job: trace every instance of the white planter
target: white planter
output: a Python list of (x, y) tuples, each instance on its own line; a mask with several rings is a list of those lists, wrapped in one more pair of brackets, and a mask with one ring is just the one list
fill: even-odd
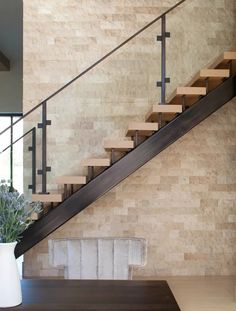
[(14, 307), (22, 303), (22, 296), (21, 289), (20, 278), (15, 257), (14, 252), (15, 247), (17, 243), (13, 242), (14, 243), (0, 243), (0, 308)]

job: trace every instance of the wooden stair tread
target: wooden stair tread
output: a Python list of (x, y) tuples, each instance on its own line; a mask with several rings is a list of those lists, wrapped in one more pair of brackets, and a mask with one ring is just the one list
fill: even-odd
[(32, 216), (29, 217), (31, 221), (36, 221), (40, 219), (43, 215), (43, 211), (39, 213), (37, 213), (35, 212), (30, 215)]
[(126, 136), (134, 136), (137, 130), (139, 136), (148, 136), (152, 135), (152, 133), (158, 130), (158, 123), (146, 122), (131, 122), (128, 127), (127, 133)]
[(134, 142), (130, 140), (123, 140), (116, 139), (112, 140), (108, 140), (104, 141), (104, 146), (105, 150), (109, 151), (110, 150), (114, 149), (115, 150), (126, 151), (134, 148)]
[(157, 117), (159, 113), (162, 113), (162, 117), (164, 120), (168, 119), (169, 121), (169, 117), (173, 119), (173, 115), (177, 114), (182, 112), (182, 105), (167, 105), (169, 104), (164, 105), (158, 104), (154, 104), (149, 111), (146, 116), (146, 121), (152, 121), (157, 120)]
[(206, 95), (206, 87), (199, 87), (186, 86), (182, 87), (177, 87), (175, 91), (173, 92), (168, 100), (169, 104), (176, 96), (184, 96), (182, 95), (191, 96), (201, 96)]
[(236, 51), (228, 51), (224, 52), (224, 56), (223, 54), (224, 60), (236, 60)]
[(206, 68), (201, 70), (189, 81), (188, 86), (192, 86), (195, 83), (200, 80), (205, 80), (206, 78), (210, 78), (216, 80), (222, 80), (222, 78), (227, 78), (230, 76), (230, 72), (229, 69), (210, 69)]
[(225, 78), (230, 76), (230, 72), (229, 69), (209, 69), (205, 68), (205, 69), (200, 70), (200, 74), (199, 72), (200, 78), (208, 78), (206, 77), (213, 78)]
[(73, 184), (75, 185), (86, 184), (87, 180), (86, 182), (86, 176), (60, 176), (55, 178), (55, 183), (60, 184), (69, 184), (73, 185)]
[(40, 202), (62, 202), (63, 200), (63, 194), (61, 193), (51, 193), (47, 194), (32, 194), (32, 201), (35, 202), (39, 201)]
[(105, 167), (110, 166), (110, 159), (108, 158), (87, 158), (89, 159), (84, 159), (81, 161), (81, 165), (83, 166), (100, 167)]
[(222, 64), (228, 63), (231, 60), (236, 60), (236, 51), (227, 51), (225, 52), (215, 59), (214, 62), (212, 62), (209, 66), (209, 68), (215, 68)]

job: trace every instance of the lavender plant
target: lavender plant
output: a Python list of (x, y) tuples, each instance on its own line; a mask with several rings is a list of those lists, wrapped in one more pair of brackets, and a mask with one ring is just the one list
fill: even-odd
[(11, 188), (3, 179), (0, 183), (0, 243), (8, 243), (16, 241), (19, 241), (21, 237), (21, 233), (31, 225), (33, 221), (30, 218), (33, 212), (37, 213), (41, 211), (41, 207), (40, 203), (30, 203), (24, 199), (24, 195), (20, 195), (18, 191)]

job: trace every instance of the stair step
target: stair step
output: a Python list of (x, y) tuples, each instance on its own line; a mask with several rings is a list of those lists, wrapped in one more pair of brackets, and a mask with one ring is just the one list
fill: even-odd
[(230, 72), (229, 69), (202, 69), (199, 74), (199, 78), (226, 78), (230, 76)]
[(158, 104), (154, 104), (149, 111), (146, 116), (146, 121), (156, 121), (159, 113), (162, 113), (162, 119), (164, 120), (168, 120), (172, 118), (173, 118), (176, 113), (181, 113), (182, 111), (182, 105), (167, 105), (169, 104), (164, 105)]
[(158, 123), (144, 122), (133, 122), (129, 124), (128, 129), (126, 136), (132, 137), (135, 136), (136, 131), (137, 131), (139, 136), (144, 136), (146, 137), (152, 135), (152, 133), (158, 130)]
[(63, 200), (63, 194), (61, 193), (50, 193), (48, 194), (32, 194), (32, 201), (35, 202), (43, 202), (47, 203), (54, 202), (62, 202)]
[(104, 141), (104, 147), (106, 151), (116, 150), (121, 151), (127, 151), (134, 148), (134, 142), (130, 140), (108, 140)]
[(223, 53), (223, 56), (224, 60), (236, 60), (236, 51), (227, 51)]
[(225, 65), (227, 63), (231, 60), (236, 60), (236, 51), (227, 51), (225, 52), (218, 57), (217, 57), (213, 63), (211, 63), (209, 67), (211, 68), (215, 68), (221, 65)]
[(212, 80), (219, 80), (219, 83), (223, 78), (227, 78), (230, 76), (230, 72), (229, 69), (207, 69), (207, 68), (199, 71), (191, 80), (188, 84), (188, 86), (192, 86), (193, 84), (195, 85), (203, 82), (203, 83), (205, 82), (201, 80), (206, 80), (204, 79), (209, 78)]
[(43, 215), (43, 212), (37, 213), (35, 212), (31, 214), (30, 219), (32, 221), (36, 221), (40, 219)]
[(108, 158), (87, 158), (89, 159), (85, 159), (81, 161), (81, 165), (83, 166), (96, 167), (105, 167), (110, 166), (110, 159)]
[(86, 176), (60, 176), (55, 178), (55, 183), (58, 184), (62, 184), (75, 185), (79, 185), (86, 184)]
[(177, 97), (185, 95), (186, 96), (194, 96), (194, 97), (198, 96), (202, 96), (206, 95), (206, 87), (194, 87), (187, 86), (183, 87), (177, 87), (175, 91), (173, 92), (168, 100), (169, 103), (171, 103), (174, 98)]

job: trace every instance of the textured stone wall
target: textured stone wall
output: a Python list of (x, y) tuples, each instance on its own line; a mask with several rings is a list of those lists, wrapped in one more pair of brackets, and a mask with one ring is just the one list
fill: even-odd
[[(148, 242), (148, 254), (147, 267), (136, 270), (136, 276), (228, 274), (235, 273), (235, 195), (235, 105), (232, 101), (118, 186), (54, 233), (49, 238), (72, 237), (137, 237), (146, 238)], [(52, 125), (49, 129), (49, 165), (53, 166), (49, 180), (51, 188), (56, 189), (52, 179), (54, 175), (82, 173), (83, 169), (79, 166), (81, 159), (87, 156), (105, 155), (101, 141), (108, 137), (123, 137), (128, 123), (135, 120), (142, 120), (151, 104), (158, 101), (160, 94), (155, 85), (160, 76), (160, 49), (155, 37), (160, 31), (160, 24), (156, 24), (69, 88), (48, 102), (48, 110)], [(144, 1), (64, 0), (59, 2), (55, 0), (24, 0), (24, 111), (28, 110), (115, 46), (177, 1)], [(167, 70), (171, 78), (171, 84), (168, 88), (168, 94), (178, 85), (186, 83), (199, 69), (222, 52), (235, 45), (235, 1), (203, 0), (190, 0), (169, 15), (167, 25), (172, 37), (168, 39)], [(49, 267), (47, 238), (25, 255), (25, 276), (62, 276), (64, 272)], [(40, 118), (36, 113), (25, 122), (26, 128)], [(30, 163), (28, 158), (25, 163), (25, 179), (27, 184)]]

